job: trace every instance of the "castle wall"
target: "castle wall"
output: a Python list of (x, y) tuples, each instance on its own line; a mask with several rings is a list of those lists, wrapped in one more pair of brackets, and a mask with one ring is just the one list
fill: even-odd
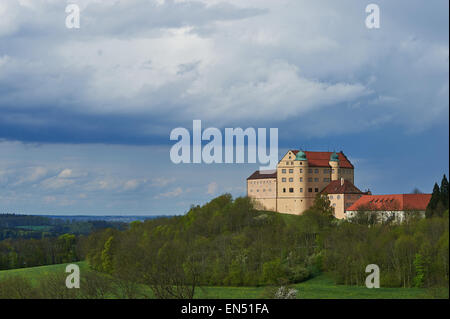
[(277, 209), (276, 190), (277, 186), (277, 182), (275, 178), (266, 178), (268, 179), (263, 179), (247, 180), (247, 196), (251, 198), (254, 202), (257, 209), (264, 210), (269, 210), (276, 211)]

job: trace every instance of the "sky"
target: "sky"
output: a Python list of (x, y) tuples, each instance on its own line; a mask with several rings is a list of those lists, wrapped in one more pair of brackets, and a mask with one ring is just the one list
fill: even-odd
[[(380, 29), (368, 29), (365, 23), (368, 1), (234, 0), (184, 1), (165, 0), (0, 0), (0, 213), (55, 214), (117, 214), (144, 215), (183, 214), (193, 205), (202, 204), (226, 191), (236, 197), (245, 195), (247, 178), (259, 164), (174, 164), (168, 155), (174, 143), (168, 137), (176, 126), (192, 130), (193, 120), (201, 119), (203, 128), (278, 128), (279, 159), (289, 149), (343, 151), (355, 166), (355, 184), (362, 190), (370, 189), (374, 194), (409, 193), (416, 187), (425, 192), (431, 192), (433, 185), (449, 172), (449, 1), (377, 1), (380, 11)], [(80, 7), (80, 28), (67, 29), (65, 8), (71, 2)]]

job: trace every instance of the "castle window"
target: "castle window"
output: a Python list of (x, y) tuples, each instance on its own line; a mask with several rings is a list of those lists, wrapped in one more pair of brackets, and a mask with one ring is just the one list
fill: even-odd
[(286, 191), (286, 188), (283, 188), (283, 193), (287, 192)]
[(324, 182), (328, 182), (331, 180), (328, 178), (324, 178), (323, 180)]
[(323, 171), (324, 174), (328, 173), (328, 171), (329, 170), (325, 169)]
[(312, 173), (314, 171), (312, 169), (308, 169), (308, 173)]
[(308, 188), (308, 192), (312, 193), (310, 192), (312, 192), (312, 188)]
[(315, 192), (318, 192), (320, 190), (317, 188), (315, 188)]
[(300, 182), (303, 182), (303, 178), (301, 176), (300, 178)]
[(316, 182), (319, 182), (319, 178), (314, 178), (315, 183)]
[(289, 169), (289, 173), (293, 173), (293, 169)]
[(300, 173), (303, 173), (303, 169), (301, 167), (300, 169)]
[(303, 191), (303, 188), (300, 188), (300, 193), (304, 192)]
[(289, 192), (292, 193), (294, 192), (294, 189), (293, 188), (289, 188)]
[(314, 180), (311, 178), (312, 177), (308, 178), (308, 182), (312, 182)]
[(286, 169), (282, 169), (282, 173), (286, 173)]
[(314, 172), (314, 173), (318, 174), (316, 173), (319, 173), (319, 169), (315, 169)]
[(282, 178), (282, 182), (286, 182), (286, 178)]
[(333, 195), (329, 195), (329, 199), (333, 199)]
[(293, 182), (293, 178), (289, 178), (289, 182)]
[(302, 162), (300, 162), (300, 165), (302, 165)]
[(340, 199), (340, 195), (337, 195), (337, 199)]

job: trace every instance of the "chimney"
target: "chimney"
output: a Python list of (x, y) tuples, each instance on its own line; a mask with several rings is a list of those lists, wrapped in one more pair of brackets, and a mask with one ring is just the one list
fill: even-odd
[(340, 183), (342, 187), (344, 184), (344, 178), (341, 177)]

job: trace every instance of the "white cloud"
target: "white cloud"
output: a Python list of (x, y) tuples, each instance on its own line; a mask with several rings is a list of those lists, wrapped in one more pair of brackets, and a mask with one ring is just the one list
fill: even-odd
[(145, 180), (134, 179), (126, 181), (123, 187), (123, 189), (127, 191), (134, 190), (135, 190), (144, 183), (147, 181)]
[(155, 199), (162, 198), (172, 198), (177, 197), (184, 193), (183, 189), (180, 187), (178, 187), (170, 191), (162, 193), (159, 194), (154, 197)]
[(218, 184), (215, 182), (210, 182), (212, 183), (208, 184), (207, 190), (207, 194), (212, 195), (216, 194), (218, 190)]
[(163, 187), (168, 185), (169, 184), (173, 183), (176, 179), (173, 177), (158, 177), (153, 179), (152, 180), (152, 186)]
[(68, 186), (72, 185), (76, 182), (73, 180), (65, 179), (54, 177), (52, 177), (41, 182), (41, 186), (45, 188), (46, 189), (51, 189), (55, 190), (67, 187)]
[(72, 175), (72, 170), (70, 169), (65, 169), (63, 170), (59, 173), (58, 178), (70, 178)]

